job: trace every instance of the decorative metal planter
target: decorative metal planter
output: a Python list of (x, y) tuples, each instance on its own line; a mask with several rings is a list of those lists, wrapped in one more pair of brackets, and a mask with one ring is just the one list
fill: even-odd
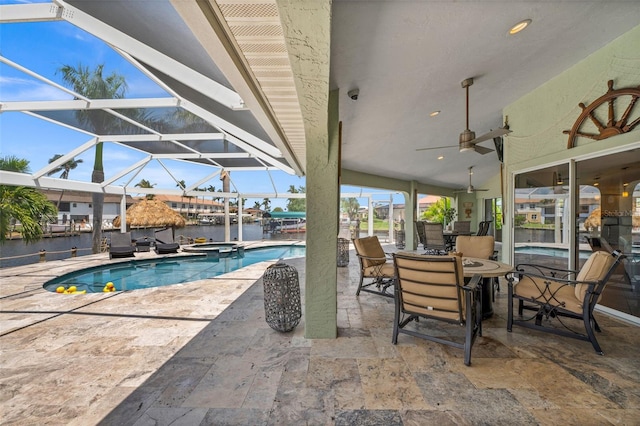
[(268, 267), (263, 276), (265, 317), (267, 324), (275, 330), (282, 332), (287, 332), (292, 330), (299, 324), (301, 316), (301, 303), (298, 273), (294, 267), (280, 261), (275, 264)]
[(395, 230), (395, 235), (396, 247), (399, 249), (404, 249), (405, 247), (405, 230)]
[(344, 238), (338, 238), (337, 249), (337, 267), (346, 267), (349, 263), (349, 240)]

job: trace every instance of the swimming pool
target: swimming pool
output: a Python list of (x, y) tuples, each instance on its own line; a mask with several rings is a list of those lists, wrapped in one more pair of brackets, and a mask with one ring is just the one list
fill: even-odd
[(218, 276), (259, 262), (285, 258), (301, 257), (305, 255), (306, 247), (302, 246), (287, 245), (283, 246), (247, 249), (242, 253), (236, 252), (231, 256), (227, 257), (209, 256), (202, 254), (192, 256), (168, 257), (153, 259), (135, 260), (89, 268), (63, 275), (45, 283), (43, 288), (54, 293), (59, 286), (67, 289), (72, 286), (76, 286), (76, 292), (98, 293), (103, 291), (107, 283), (112, 283), (117, 291), (133, 290), (179, 284)]
[[(515, 247), (515, 254), (532, 255), (540, 255), (565, 258), (568, 258), (568, 249), (563, 248), (551, 247), (527, 246), (520, 247)], [(579, 259), (587, 259), (592, 253), (592, 251), (579, 250)]]

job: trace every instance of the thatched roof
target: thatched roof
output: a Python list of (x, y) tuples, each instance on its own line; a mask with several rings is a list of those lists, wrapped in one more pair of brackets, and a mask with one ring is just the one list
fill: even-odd
[[(129, 207), (126, 211), (126, 222), (128, 226), (137, 227), (170, 227), (179, 228), (184, 227), (186, 223), (184, 218), (161, 201), (145, 199)], [(120, 217), (116, 217), (113, 221), (114, 228), (121, 226)]]

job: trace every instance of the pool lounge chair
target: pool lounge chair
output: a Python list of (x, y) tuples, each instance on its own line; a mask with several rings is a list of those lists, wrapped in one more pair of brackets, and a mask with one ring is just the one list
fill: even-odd
[(118, 232), (111, 232), (111, 242), (109, 246), (109, 258), (116, 258), (135, 257), (134, 253), (136, 249), (134, 245), (132, 244), (131, 233), (129, 232), (122, 233)]
[(180, 247), (178, 243), (174, 242), (173, 235), (173, 231), (170, 227), (159, 231), (155, 231), (155, 240), (156, 238), (155, 249), (156, 253), (159, 254), (177, 253), (179, 248)]

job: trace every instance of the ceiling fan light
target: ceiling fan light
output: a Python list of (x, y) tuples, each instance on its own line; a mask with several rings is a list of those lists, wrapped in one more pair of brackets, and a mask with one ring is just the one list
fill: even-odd
[(509, 33), (510, 35), (514, 35), (520, 32), (526, 28), (532, 21), (531, 19), (526, 19), (524, 20), (519, 22), (510, 28)]
[(473, 151), (475, 150), (475, 146), (474, 144), (469, 142), (465, 142), (461, 141), (459, 145), (459, 150), (460, 152)]
[(472, 194), (474, 192), (474, 188), (471, 186), (470, 185), (467, 189), (467, 193), (470, 194)]

